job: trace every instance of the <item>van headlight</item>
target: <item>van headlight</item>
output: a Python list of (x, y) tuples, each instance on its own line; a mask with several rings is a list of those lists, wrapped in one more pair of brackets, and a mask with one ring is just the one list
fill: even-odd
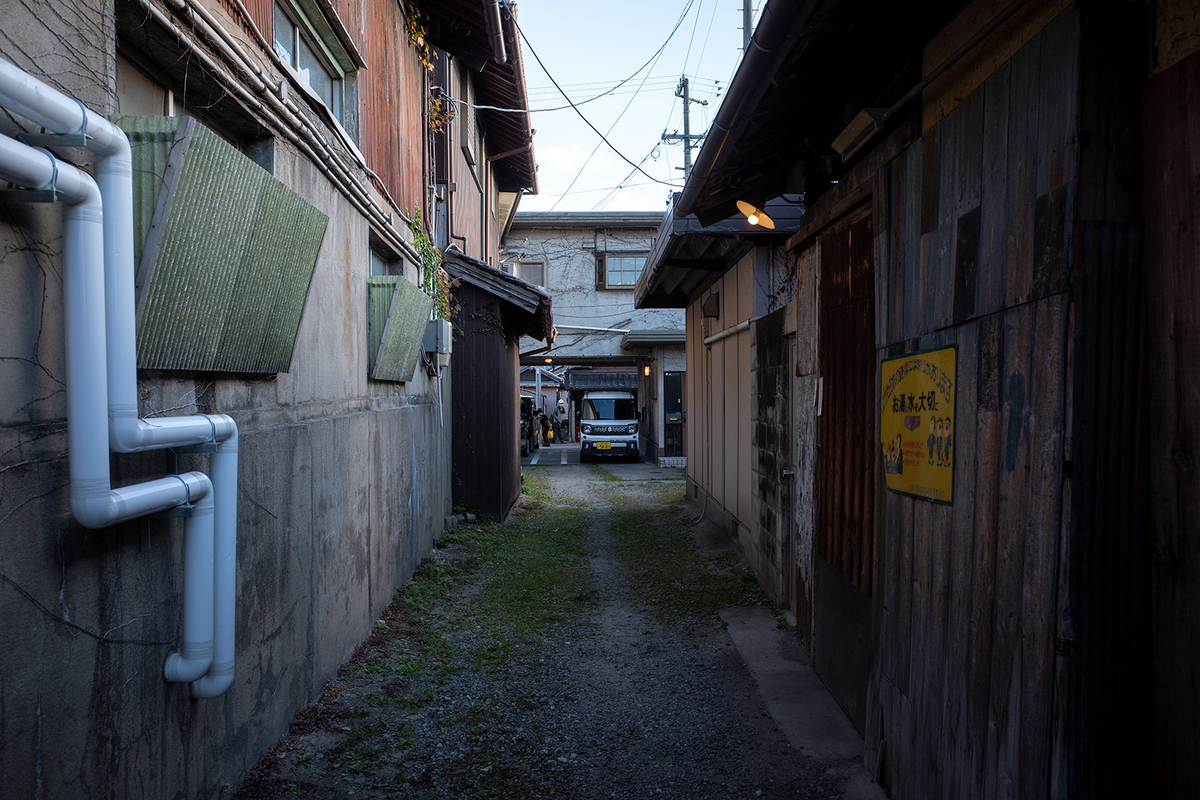
[(638, 427), (637, 423), (628, 425), (627, 430), (628, 434), (636, 434), (638, 431)]
[(592, 426), (587, 424), (582, 424), (581, 429), (582, 433), (587, 434), (592, 434)]

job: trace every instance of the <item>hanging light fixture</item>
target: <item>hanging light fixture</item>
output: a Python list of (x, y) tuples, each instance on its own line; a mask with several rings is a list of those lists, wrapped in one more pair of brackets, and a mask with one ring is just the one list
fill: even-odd
[(766, 212), (743, 200), (738, 200), (736, 204), (740, 212), (744, 214), (750, 224), (760, 226), (771, 230), (775, 229), (775, 223), (766, 213)]

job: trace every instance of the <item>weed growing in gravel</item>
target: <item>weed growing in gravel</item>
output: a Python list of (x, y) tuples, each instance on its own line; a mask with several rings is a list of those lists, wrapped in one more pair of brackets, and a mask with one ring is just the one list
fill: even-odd
[(590, 473), (598, 479), (604, 482), (623, 482), (624, 480), (610, 472), (601, 465), (597, 464), (589, 464), (588, 467)]
[[(681, 507), (629, 502), (614, 509), (611, 527), (617, 546), (617, 553), (625, 564), (639, 600), (649, 606), (662, 618), (687, 619), (714, 618), (722, 608), (767, 604), (768, 600), (751, 571), (732, 553), (709, 559), (700, 557), (690, 532), (692, 524)], [(676, 498), (679, 488), (667, 486), (659, 490)]]
[(554, 507), (537, 514), (514, 515), (505, 525), (494, 528), (480, 543), (480, 557), (488, 562), (487, 577), (475, 602), (475, 616), (489, 621), (494, 640), (485, 646), (488, 652), (476, 658), (478, 663), (496, 662), (495, 654), (508, 652), (512, 646), (524, 646), (546, 634), (554, 626), (587, 609), (596, 599), (585, 564), (587, 519), (579, 509)]

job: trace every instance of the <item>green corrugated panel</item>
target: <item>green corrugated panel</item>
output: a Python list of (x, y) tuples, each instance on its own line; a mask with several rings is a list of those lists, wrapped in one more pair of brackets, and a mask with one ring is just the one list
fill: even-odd
[(139, 269), (138, 362), (142, 368), (271, 373), (288, 370), (302, 311), (328, 218), (208, 129), (188, 119), (178, 128)]
[(109, 118), (126, 133), (131, 145), (132, 157), (134, 207), (134, 243), (135, 265), (140, 261), (146, 236), (149, 231), (171, 148), (179, 123), (179, 117), (145, 116), (123, 116)]
[(394, 296), (378, 352), (372, 377), (378, 380), (407, 381), (412, 379), (423, 342), (425, 329), (434, 300), (408, 281), (400, 280)]
[(368, 337), (367, 347), (368, 363), (368, 375), (374, 376), (375, 362), (395, 293), (399, 276), (372, 276), (368, 279), (367, 298), (367, 315)]
[[(250, 231), (222, 340), (219, 370), (245, 372), (286, 372), (291, 361), (295, 338), (320, 247), (328, 221), (327, 217), (281, 183), (272, 179), (265, 184), (259, 196), (253, 227)], [(269, 316), (260, 311), (270, 307), (275, 313)]]

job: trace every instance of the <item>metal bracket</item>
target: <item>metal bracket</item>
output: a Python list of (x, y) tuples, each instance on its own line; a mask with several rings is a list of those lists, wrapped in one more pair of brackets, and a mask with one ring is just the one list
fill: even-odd
[(198, 453), (204, 453), (211, 454), (217, 452), (218, 444), (211, 442), (207, 442), (198, 444), (171, 448), (174, 452), (181, 454)]
[(31, 190), (11, 189), (9, 190), (0, 190), (0, 202), (15, 203), (53, 203), (58, 201), (57, 191), (53, 190)]
[(186, 503), (163, 511), (153, 516), (161, 518), (189, 518), (194, 515), (195, 504)]
[(89, 111), (84, 103), (76, 97), (75, 101), (80, 108), (82, 121), (79, 129), (73, 133), (68, 134), (43, 132), (38, 134), (27, 133), (17, 134), (16, 139), (29, 146), (46, 148), (55, 147), (76, 147), (89, 148), (88, 141), (92, 138), (88, 134), (87, 127)]
[(15, 136), (19, 141), (29, 146), (46, 148), (57, 147), (74, 147), (87, 148), (89, 138), (86, 133), (62, 134), (43, 133), (39, 134), (26, 133)]

